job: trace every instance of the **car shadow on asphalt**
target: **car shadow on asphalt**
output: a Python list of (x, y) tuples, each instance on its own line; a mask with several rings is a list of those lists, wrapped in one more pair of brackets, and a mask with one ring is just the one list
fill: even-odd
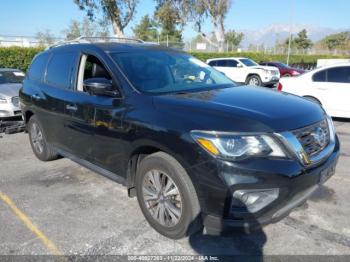
[[(200, 255), (209, 257), (209, 256), (218, 258), (218, 261), (232, 261), (236, 260), (251, 261), (263, 261), (263, 248), (267, 240), (266, 235), (262, 229), (260, 229), (248, 234), (241, 232), (230, 232), (230, 236), (215, 236), (205, 235), (202, 233), (198, 233), (193, 235), (189, 237), (189, 242), (192, 248)], [(210, 262), (210, 259), (205, 260)]]
[(241, 228), (220, 229), (221, 233), (218, 235), (205, 234), (203, 229), (195, 234), (194, 234), (189, 237), (189, 244), (200, 256), (204, 256), (204, 261), (213, 261), (209, 256), (218, 258), (218, 261), (263, 261), (263, 248), (267, 240), (267, 237), (262, 227), (257, 220), (254, 215), (250, 213), (247, 217), (249, 216), (249, 224), (254, 225), (252, 230), (245, 230)]

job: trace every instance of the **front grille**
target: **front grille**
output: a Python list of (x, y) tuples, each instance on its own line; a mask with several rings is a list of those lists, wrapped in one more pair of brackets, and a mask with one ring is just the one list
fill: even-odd
[(323, 149), (327, 147), (330, 142), (330, 134), (328, 125), (327, 120), (324, 120), (317, 123), (297, 130), (293, 131), (293, 133), (296, 137), (302, 146), (306, 154), (310, 157), (316, 155), (322, 151)]
[(19, 98), (17, 95), (16, 97), (12, 97), (11, 100), (12, 104), (17, 107), (19, 107)]

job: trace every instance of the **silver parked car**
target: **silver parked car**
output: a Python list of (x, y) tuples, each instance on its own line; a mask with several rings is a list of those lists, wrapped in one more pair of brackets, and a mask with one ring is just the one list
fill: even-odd
[(0, 68), (0, 118), (7, 118), (12, 117), (21, 116), (21, 110), (19, 104), (19, 89), (21, 88), (23, 79), (24, 79), (25, 75), (23, 72), (17, 69)]

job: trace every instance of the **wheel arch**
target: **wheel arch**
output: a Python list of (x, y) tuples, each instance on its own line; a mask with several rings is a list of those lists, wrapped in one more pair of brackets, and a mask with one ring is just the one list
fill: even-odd
[[(172, 157), (181, 164), (186, 171), (188, 164), (180, 155), (165, 146), (155, 142), (149, 141), (149, 143), (140, 144), (133, 149), (129, 155), (127, 162), (126, 173), (126, 185), (128, 192), (129, 197), (133, 197), (136, 196), (135, 185), (135, 180), (137, 169), (141, 161), (147, 156), (154, 153), (159, 152), (164, 152)], [(196, 184), (190, 174), (188, 174), (195, 188), (197, 189)]]
[(246, 84), (248, 80), (251, 76), (255, 76), (259, 77), (260, 81), (261, 80), (261, 76), (256, 72), (252, 73), (249, 73), (246, 77), (245, 82)]
[(25, 123), (28, 123), (30, 119), (34, 114), (31, 110), (26, 110), (24, 114), (24, 117)]
[(159, 152), (163, 152), (167, 153), (164, 149), (158, 146), (149, 144), (143, 144), (145, 145), (140, 145), (133, 150), (129, 156), (127, 166), (127, 177), (126, 184), (128, 192), (128, 196), (131, 197), (135, 197), (136, 195), (135, 186), (135, 182), (136, 172), (139, 165), (142, 160), (143, 159), (147, 156), (154, 153)]

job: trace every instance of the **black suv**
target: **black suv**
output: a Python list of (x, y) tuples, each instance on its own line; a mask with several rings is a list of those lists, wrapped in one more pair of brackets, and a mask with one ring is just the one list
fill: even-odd
[(204, 228), (208, 234), (220, 234), (232, 228), (243, 228), (248, 231), (262, 225), (279, 220), (304, 201), (326, 180), (333, 174), (339, 153), (339, 143), (331, 120), (320, 106), (297, 96), (257, 87), (237, 86), (223, 74), (186, 53), (150, 44), (93, 41), (89, 43), (71, 43), (53, 47), (39, 54), (34, 58), (20, 92), (21, 106), (34, 153), (40, 160), (47, 161), (63, 156), (127, 186), (129, 196), (136, 196), (145, 218), (159, 233), (176, 240)]

